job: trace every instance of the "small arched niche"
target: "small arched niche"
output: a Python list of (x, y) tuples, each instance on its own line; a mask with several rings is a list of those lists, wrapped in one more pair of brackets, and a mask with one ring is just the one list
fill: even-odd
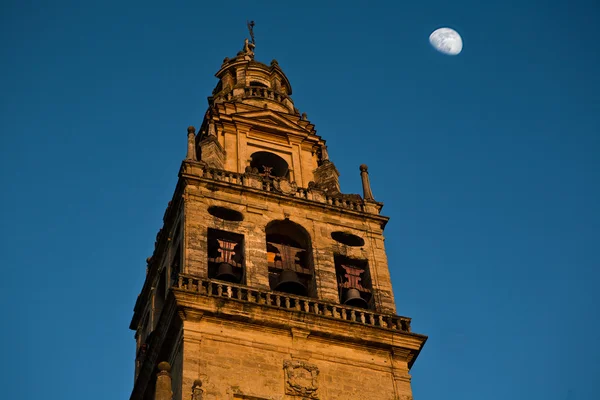
[(210, 206), (208, 209), (209, 214), (217, 218), (222, 219), (228, 221), (238, 222), (243, 221), (244, 217), (242, 213), (235, 210), (224, 207), (218, 206)]
[(336, 231), (331, 233), (331, 237), (336, 241), (342, 244), (353, 247), (362, 247), (365, 243), (364, 239), (356, 235), (350, 233), (348, 232)]
[(287, 162), (281, 157), (273, 153), (265, 151), (259, 151), (252, 154), (250, 166), (253, 168), (257, 168), (260, 173), (266, 174), (275, 177), (289, 178), (289, 167)]
[(267, 258), (269, 271), (269, 283), (272, 290), (280, 291), (296, 295), (314, 297), (316, 290), (314, 282), (310, 235), (302, 226), (288, 220), (277, 220), (269, 223), (265, 229), (266, 237)]

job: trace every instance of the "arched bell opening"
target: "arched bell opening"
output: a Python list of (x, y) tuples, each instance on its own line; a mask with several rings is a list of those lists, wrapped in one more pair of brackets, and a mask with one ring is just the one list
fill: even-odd
[(284, 292), (300, 296), (316, 297), (316, 289), (314, 281), (310, 235), (302, 226), (288, 220), (277, 220), (268, 224), (266, 228), (266, 237), (267, 257), (269, 272), (269, 283), (272, 290)]
[(208, 233), (208, 274), (209, 278), (234, 283), (244, 283), (245, 279), (244, 256), (244, 236), (236, 233), (209, 228)]
[(346, 256), (335, 254), (334, 260), (338, 285), (338, 291), (340, 303), (348, 306), (369, 309), (375, 309), (372, 289), (372, 283), (368, 264), (368, 260), (356, 259), (350, 258)]
[(281, 157), (273, 153), (265, 151), (259, 151), (252, 154), (251, 157), (250, 167), (257, 170), (261, 174), (289, 179), (289, 167), (287, 162)]

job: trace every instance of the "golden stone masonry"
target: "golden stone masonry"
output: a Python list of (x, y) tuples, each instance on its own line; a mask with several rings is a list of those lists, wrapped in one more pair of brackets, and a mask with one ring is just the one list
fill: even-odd
[(275, 60), (268, 65), (253, 60), (255, 45), (253, 37), (233, 59), (226, 58), (216, 76), (219, 80), (198, 133), (194, 127), (187, 128), (187, 156), (182, 162), (174, 194), (163, 216), (164, 225), (157, 235), (154, 253), (148, 260), (146, 280), (136, 302), (130, 328), (135, 331), (137, 347), (132, 400), (313, 400), (350, 400), (355, 399), (412, 400), (410, 369), (428, 337), (411, 332), (409, 318), (397, 315), (382, 234), (388, 218), (380, 214), (383, 204), (375, 200), (371, 191), (367, 166), (359, 166), (364, 194), (342, 194), (338, 181), (339, 173), (328, 156), (325, 144), (305, 115), (294, 107), (291, 84)]

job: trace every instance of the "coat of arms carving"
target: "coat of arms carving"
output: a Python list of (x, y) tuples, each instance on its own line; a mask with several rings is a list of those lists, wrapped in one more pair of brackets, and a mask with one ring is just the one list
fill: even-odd
[(317, 380), (319, 371), (317, 366), (303, 361), (291, 360), (285, 360), (284, 363), (285, 385), (285, 393), (288, 395), (300, 396), (304, 399), (319, 399), (318, 390), (318, 384)]
[(278, 179), (274, 180), (273, 185), (277, 191), (279, 191), (284, 194), (288, 195), (292, 195), (296, 193), (297, 189), (297, 185), (295, 182), (291, 182), (285, 179)]

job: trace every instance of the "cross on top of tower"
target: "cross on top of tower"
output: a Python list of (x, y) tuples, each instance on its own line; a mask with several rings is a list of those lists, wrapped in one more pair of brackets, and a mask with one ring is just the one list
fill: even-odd
[(247, 22), (247, 24), (249, 32), (251, 38), (252, 44), (255, 44), (255, 40), (254, 36), (253, 29), (255, 25), (255, 22), (253, 21), (249, 21), (251, 22)]

